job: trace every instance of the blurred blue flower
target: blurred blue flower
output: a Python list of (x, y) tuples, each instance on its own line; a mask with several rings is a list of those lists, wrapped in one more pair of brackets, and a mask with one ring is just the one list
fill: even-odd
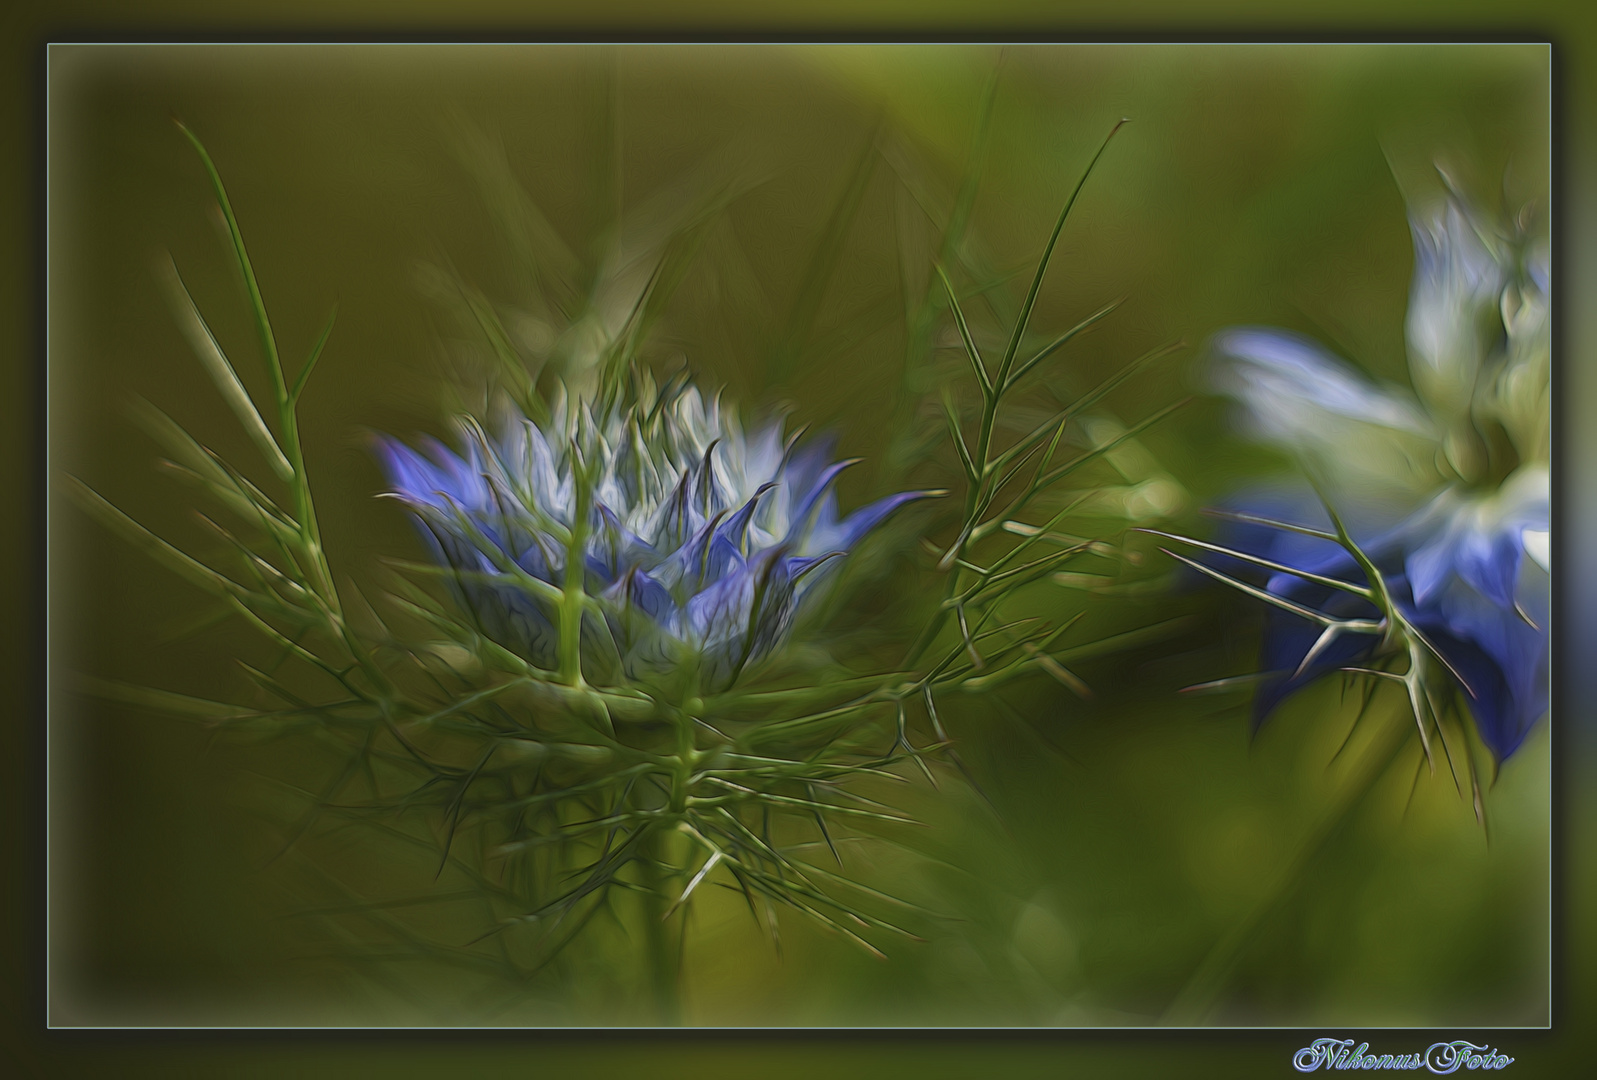
[(724, 685), (785, 642), (799, 606), (827, 563), (847, 552), (896, 509), (928, 492), (896, 493), (839, 519), (833, 482), (852, 461), (830, 461), (828, 440), (785, 439), (779, 422), (746, 435), (735, 415), (682, 379), (659, 388), (644, 374), (626, 401), (606, 407), (557, 389), (547, 423), (538, 424), (506, 405), (493, 438), (472, 418), (460, 420), (460, 453), (430, 439), (423, 454), (390, 437), (378, 438), (378, 453), (399, 499), (415, 514), (440, 562), (455, 571), (456, 598), (470, 611), (482, 633), (537, 665), (553, 668), (558, 652), (557, 608), (581, 505), (587, 508), (578, 539), (583, 558), (582, 588), (592, 603), (582, 625), (582, 666), (636, 679), (696, 659), (707, 685)]
[[(1398, 611), (1423, 635), (1464, 691), (1480, 737), (1500, 761), (1513, 753), (1548, 707), (1550, 578), (1549, 385), (1549, 267), (1546, 247), (1530, 241), (1522, 227), (1491, 227), (1455, 196), (1412, 221), (1417, 259), (1406, 327), (1412, 388), (1376, 384), (1305, 337), (1265, 327), (1222, 332), (1214, 342), (1213, 386), (1243, 403), (1245, 424), (1256, 438), (1292, 452), (1348, 521), (1361, 548), (1385, 578)], [(1370, 635), (1340, 634), (1322, 641), (1322, 626), (1272, 606), (1263, 651), (1264, 669), (1277, 675), (1255, 698), (1256, 721), (1261, 721), (1283, 698), (1322, 673), (1364, 660), (1382, 644)], [(1267, 527), (1242, 525), (1229, 546), (1293, 568), (1363, 585), (1352, 555), (1337, 543)], [(1338, 618), (1363, 618), (1377, 614), (1362, 598), (1283, 572), (1264, 583), (1270, 593)], [(1329, 520), (1312, 495), (1253, 493), (1239, 505), (1250, 514), (1314, 526)]]

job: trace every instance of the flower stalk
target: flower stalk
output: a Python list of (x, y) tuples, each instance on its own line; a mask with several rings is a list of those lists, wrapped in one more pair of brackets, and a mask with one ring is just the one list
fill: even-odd
[(641, 289), (628, 294), (615, 267), (600, 265), (588, 285), (567, 283), (572, 320), (544, 356), (520, 356), (487, 298), (460, 287), (506, 385), (485, 416), (459, 416), (453, 441), (374, 439), (392, 498), (416, 527), (428, 557), (396, 561), (387, 603), (347, 619), (319, 532), (295, 410), (331, 334), (330, 321), (290, 384), (235, 215), (210, 155), (187, 128), (221, 205), (270, 377), (275, 435), (185, 293), (196, 348), (288, 497), (280, 502), (152, 408), (150, 425), (180, 466), (243, 525), (222, 528), (232, 562), (212, 566), (171, 546), (83, 487), (84, 507), (219, 599), (299, 665), (299, 674), (245, 671), (267, 704), (251, 708), (100, 682), (96, 691), (238, 731), (280, 735), (305, 731), (338, 760), (325, 787), (311, 792), (283, 850), (296, 849), (323, 816), (366, 823), (372, 837), (430, 854), (433, 875), (456, 889), (399, 899), (404, 910), (424, 912), (463, 892), (478, 898), (488, 923), (469, 941), (434, 941), (379, 900), (339, 908), (366, 923), (362, 933), (499, 973), (512, 996), (549, 982), (555, 961), (595, 918), (618, 912), (637, 948), (626, 982), (648, 986), (657, 1023), (681, 1023), (680, 966), (690, 903), (710, 886), (734, 890), (774, 941), (778, 909), (795, 913), (878, 956), (881, 938), (917, 939), (937, 915), (854, 880), (844, 840), (890, 840), (914, 821), (857, 789), (904, 780), (910, 764), (932, 780), (931, 759), (945, 753), (963, 770), (939, 713), (938, 694), (976, 692), (1040, 672), (1084, 693), (1060, 642), (1076, 621), (1008, 617), (1003, 607), (1069, 562), (1111, 549), (1061, 531), (1085, 495), (1058, 498), (1058, 483), (1133, 438), (1167, 409), (1077, 454), (1066, 443), (1082, 413), (1149, 360), (1141, 360), (1005, 447), (1003, 409), (1024, 379), (1114, 308), (1109, 304), (1064, 334), (1023, 352), (1044, 275), (1091, 164), (1056, 222), (995, 371), (985, 365), (951, 277), (937, 269), (981, 394), (972, 456), (959, 406), (949, 400), (949, 429), (964, 465), (965, 508), (953, 542), (938, 551), (944, 598), (906, 663), (885, 670), (820, 632), (854, 552), (904, 508), (947, 492), (903, 489), (843, 513), (836, 487), (850, 460), (835, 460), (829, 438), (786, 434), (780, 421), (748, 423), (736, 408), (697, 387), (685, 368), (660, 379), (639, 352), (726, 193), (690, 210)]
[[(1216, 338), (1215, 387), (1243, 402), (1252, 433), (1295, 454), (1311, 482), (1330, 531), (1257, 511), (1224, 513), (1235, 533), (1227, 545), (1159, 532), (1155, 534), (1222, 559), (1225, 569), (1164, 549), (1185, 565), (1268, 605), (1261, 688), (1254, 697), (1255, 727), (1288, 695), (1333, 670), (1373, 685), (1397, 684), (1412, 724), (1385, 724), (1353, 777), (1258, 905), (1224, 934), (1171, 1005), (1166, 1023), (1203, 1023), (1258, 929), (1294, 893), (1314, 863), (1415, 732), (1432, 773), (1440, 756), (1484, 831), (1487, 821), (1484, 792), (1469, 724), (1498, 767), (1513, 754), (1548, 707), (1549, 503), (1548, 446), (1549, 275), (1545, 249), (1527, 233), (1528, 214), (1496, 227), (1480, 218), (1443, 173), (1449, 194), (1440, 207), (1412, 218), (1416, 263), (1407, 326), (1413, 392), (1377, 386), (1302, 337), (1259, 327), (1229, 331)], [(1343, 517), (1351, 506), (1370, 538), (1357, 542)], [(1227, 571), (1234, 566), (1266, 572), (1262, 586)], [(1308, 516), (1301, 499), (1290, 516)], [(1394, 522), (1389, 506), (1405, 507)]]

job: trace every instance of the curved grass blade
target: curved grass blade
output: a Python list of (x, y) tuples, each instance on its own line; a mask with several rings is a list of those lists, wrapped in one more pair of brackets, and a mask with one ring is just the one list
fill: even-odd
[(160, 265), (174, 311), (194, 350), (223, 397), (278, 478), (285, 481), (292, 480), (295, 471), (256, 408), (253, 401), (211, 330), (199, 312), (170, 255)]

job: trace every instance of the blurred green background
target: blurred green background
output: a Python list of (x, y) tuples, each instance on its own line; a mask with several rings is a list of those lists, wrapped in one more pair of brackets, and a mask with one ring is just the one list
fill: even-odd
[[(57, 47), (50, 61), (51, 468), (80, 476), (165, 537), (198, 544), (186, 491), (155, 472), (156, 451), (125, 415), (132, 394), (153, 400), (226, 457), (248, 452), (177, 330), (155, 281), (154, 258), (169, 249), (223, 342), (248, 358), (249, 332), (198, 165), (168, 119), (178, 115), (204, 139), (229, 185), (285, 353), (307, 352), (336, 299), (340, 322), (300, 413), (334, 570), (368, 583), (375, 558), (416, 549), (364, 446), (364, 431), (443, 432), (440, 381), (453, 329), (419, 287), (419, 264), (444, 265), (512, 308), (525, 275), (460, 151), (464, 131), (502, 142), (505, 164), (573, 251), (585, 252), (610, 216), (706, 174), (752, 181), (711, 237), (661, 336), (733, 399), (837, 430), (844, 452), (883, 462), (904, 358), (902, 287), (907, 219), (953, 201), (998, 48), (983, 46)], [(1348, 724), (1333, 685), (1301, 696), (1250, 740), (1244, 700), (1177, 697), (1179, 686), (1248, 669), (1256, 610), (1225, 595), (1124, 600), (1105, 618), (1134, 626), (1179, 607), (1197, 620), (1188, 635), (1082, 665), (1092, 701), (1041, 684), (1011, 698), (1012, 712), (972, 701), (949, 721), (988, 803), (957, 782), (900, 797), (932, 826), (906, 841), (919, 856), (862, 847), (850, 870), (951, 914), (922, 945), (898, 945), (879, 963), (790, 920), (780, 961), (735, 903), (705, 906), (686, 967), (686, 1018), (694, 1024), (1137, 1025), (1156, 1023), (1218, 938), (1261, 901), (1347, 778), (1333, 758)], [(1118, 296), (1129, 299), (1062, 364), (1056, 385), (1077, 394), (1132, 357), (1173, 338), (1196, 346), (1118, 391), (1108, 408), (1128, 422), (1195, 390), (1188, 364), (1210, 332), (1242, 322), (1287, 326), (1320, 338), (1382, 378), (1405, 379), (1402, 325), (1412, 261), (1403, 194), (1424, 194), (1434, 158), (1461, 168), (1476, 191), (1547, 197), (1548, 50), (1537, 45), (1275, 46), (1014, 46), (1004, 49), (971, 253), (996, 272), (1028, 271), (1066, 193), (1113, 122), (1131, 117), (1083, 195), (1052, 269), (1034, 325), (1059, 329)], [(315, 904), (305, 871), (269, 859), (281, 840), (281, 813), (258, 774), (312, 776), (324, 765), (283, 746), (231, 746), (192, 729), (61, 692), (52, 717), (52, 1005), (56, 1024), (468, 1022), (471, 987), (439, 971), (352, 971), (295, 912)], [(1244, 949), (1212, 1020), (1229, 1025), (1542, 1025), (1549, 1019), (1549, 741), (1544, 727), (1509, 763), (1489, 797), (1490, 842), (1443, 772), (1410, 788), (1412, 758), (1384, 781)], [(252, 647), (229, 626), (171, 643), (198, 599), (64, 505), (52, 509), (55, 673), (82, 671), (226, 699), (241, 690), (231, 659)], [(1285, 467), (1232, 438), (1221, 405), (1201, 399), (1141, 440), (1198, 506)], [(863, 152), (874, 162), (837, 264), (789, 370), (778, 369), (815, 244)], [(504, 1016), (508, 1022), (613, 1020), (610, 1002), (574, 999), (565, 1013)], [(350, 863), (370, 853), (355, 833), (323, 837), (320, 858)], [(843, 487), (846, 503), (879, 493), (868, 467)], [(604, 148), (620, 147), (620, 191), (604, 183)]]

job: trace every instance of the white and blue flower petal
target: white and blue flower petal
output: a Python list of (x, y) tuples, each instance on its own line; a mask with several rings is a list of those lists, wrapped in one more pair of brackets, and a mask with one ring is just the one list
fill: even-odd
[[(800, 447), (774, 423), (746, 436), (736, 418), (683, 382), (658, 392), (645, 377), (636, 400), (601, 413), (557, 389), (545, 428), (512, 411), (501, 417), (502, 436), (492, 439), (474, 420), (461, 422), (461, 453), (430, 440), (426, 456), (387, 437), (378, 439), (378, 455), (398, 497), (415, 513), (439, 562), (463, 571), (452, 588), (485, 635), (543, 666), (554, 662), (558, 619), (508, 568), (563, 589), (565, 556), (576, 517), (578, 458), (593, 490), (583, 549), (586, 590), (600, 601), (624, 676), (663, 670), (693, 652), (710, 680), (730, 680), (782, 645), (813, 570), (848, 550), (902, 505), (931, 493), (908, 492), (881, 499), (838, 521), (833, 483), (850, 461), (831, 461), (828, 439)], [(585, 620), (583, 650), (587, 658), (590, 634)]]
[(1334, 486), (1355, 488), (1386, 501), (1408, 501), (1437, 483), (1434, 446), (1438, 431), (1413, 396), (1400, 388), (1378, 386), (1306, 337), (1281, 330), (1242, 328), (1218, 334), (1211, 345), (1210, 385), (1241, 403), (1247, 433), (1302, 459), (1308, 467)]
[(1423, 217), (1410, 219), (1415, 249), (1415, 268), (1406, 325), (1411, 378), (1429, 413), (1448, 427), (1468, 417), (1479, 373), (1491, 343), (1487, 322), (1498, 306), (1505, 281), (1504, 270), (1462, 206), (1451, 198)]
[[(1545, 249), (1533, 249), (1527, 258), (1501, 237), (1488, 238), (1463, 206), (1450, 200), (1440, 211), (1413, 223), (1417, 262), (1407, 325), (1411, 373), (1418, 399), (1397, 388), (1380, 388), (1302, 336), (1254, 327), (1230, 331), (1216, 338), (1212, 384), (1244, 405), (1253, 434), (1301, 457), (1350, 520), (1363, 550), (1385, 579), (1397, 612), (1424, 636), (1460, 684), (1481, 739), (1501, 761), (1514, 752), (1549, 705), (1550, 483), (1548, 468), (1548, 288)], [(1344, 634), (1318, 649), (1323, 625), (1272, 607), (1262, 652), (1265, 669), (1276, 674), (1255, 697), (1256, 720), (1261, 720), (1287, 695), (1325, 672), (1365, 659), (1383, 646), (1377, 636)], [(1246, 525), (1227, 538), (1232, 549), (1354, 585), (1367, 585), (1348, 550), (1285, 531)], [(1359, 597), (1286, 573), (1276, 573), (1264, 585), (1270, 593), (1333, 618), (1364, 618), (1378, 613)], [(1513, 451), (1491, 450), (1482, 425), (1497, 423)], [(1272, 506), (1260, 516), (1309, 523), (1301, 508)]]

